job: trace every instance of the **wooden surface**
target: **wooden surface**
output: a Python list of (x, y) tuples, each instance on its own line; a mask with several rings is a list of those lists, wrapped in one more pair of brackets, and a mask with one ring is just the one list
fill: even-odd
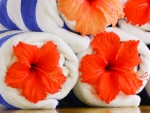
[(130, 107), (126, 108), (128, 107), (122, 108), (94, 108), (90, 107), (86, 108), (59, 108), (52, 110), (18, 110), (2, 109), (1, 107), (0, 112), (1, 113), (150, 113), (150, 106), (141, 106), (139, 107)]

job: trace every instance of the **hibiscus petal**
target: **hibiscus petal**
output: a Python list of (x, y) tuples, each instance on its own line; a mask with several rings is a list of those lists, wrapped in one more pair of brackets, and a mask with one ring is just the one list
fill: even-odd
[(120, 76), (119, 73), (117, 73), (119, 78), (119, 89), (121, 90), (127, 95), (135, 94), (139, 89), (142, 85), (142, 80), (140, 80), (137, 76), (135, 72), (131, 71), (126, 71), (128, 72), (120, 73)]
[(105, 19), (104, 15), (101, 10), (94, 6), (96, 5), (92, 4), (90, 4), (92, 5), (88, 7), (90, 7), (88, 11), (87, 9), (86, 12), (82, 12), (84, 13), (82, 14), (86, 16), (81, 16), (80, 19), (76, 20), (77, 24), (76, 22), (76, 32), (81, 32), (81, 33), (83, 36), (86, 35), (90, 34), (94, 35), (99, 33), (103, 31), (104, 31), (108, 24), (107, 25), (106, 18)]
[(67, 18), (68, 19), (72, 21), (75, 20), (76, 22), (76, 32), (81, 32), (81, 33), (83, 36), (87, 34), (92, 34), (94, 35), (102, 31), (104, 31), (107, 25), (106, 18), (104, 16), (103, 12), (95, 5), (95, 1), (83, 0), (58, 0), (59, 8), (59, 9)]
[(88, 10), (88, 2), (84, 0), (80, 1), (82, 0), (58, 0), (58, 5), (59, 3), (58, 7), (60, 11), (64, 13), (69, 20), (74, 20), (78, 19), (84, 15), (82, 15), (83, 13), (81, 12), (87, 12), (85, 10), (85, 6)]
[(116, 68), (119, 68), (123, 70), (129, 69), (127, 70), (133, 70), (135, 67), (136, 66), (140, 63), (140, 58), (138, 52), (137, 47), (139, 43), (139, 41), (135, 41), (129, 40), (131, 41), (128, 41), (121, 43), (121, 46), (118, 52), (116, 62), (112, 65)]
[(47, 94), (46, 93), (45, 88), (42, 82), (41, 81), (41, 76), (45, 76), (44, 74), (40, 72), (41, 73), (36, 74), (38, 73), (34, 70), (31, 70), (29, 74), (30, 77), (23, 83), (22, 91), (22, 95), (28, 100), (31, 102), (36, 103), (41, 100), (44, 100), (45, 99)]
[(120, 45), (120, 40), (119, 36), (112, 32), (104, 32), (102, 33), (101, 33), (95, 36), (93, 42), (92, 40), (91, 45), (93, 49), (94, 50), (95, 50), (97, 54), (98, 54), (109, 62), (111, 63), (112, 62), (116, 59), (116, 55), (119, 49)]
[(81, 65), (79, 69), (79, 71), (83, 72), (81, 73), (83, 74), (79, 77), (82, 78), (82, 82), (88, 83), (91, 84), (97, 84), (98, 80), (98, 77), (101, 76), (99, 75), (103, 73), (107, 64), (107, 62), (101, 57), (97, 55), (87, 55), (83, 57), (81, 61)]
[(118, 94), (120, 90), (119, 91), (118, 84), (119, 86), (118, 81), (118, 76), (114, 75), (115, 74), (108, 72), (106, 72), (104, 73), (99, 76), (97, 85), (96, 90), (98, 91), (98, 95), (102, 101), (105, 101), (108, 105), (114, 98), (115, 100), (115, 98)]
[(54, 44), (52, 41), (50, 41), (48, 42), (41, 47), (43, 48), (40, 48), (41, 55), (38, 62), (36, 63), (37, 67), (47, 73), (54, 71), (56, 67), (57, 68), (58, 67), (60, 58), (60, 54), (57, 49), (57, 46), (55, 45)]
[(38, 46), (26, 44), (22, 42), (18, 42), (20, 43), (16, 46), (13, 46), (14, 52), (14, 53), (16, 56), (19, 62), (26, 64), (28, 66), (33, 63), (33, 64), (37, 62), (40, 56), (39, 53), (39, 49), (36, 47)]
[[(46, 98), (47, 94), (48, 93), (49, 93), (53, 94), (57, 92), (62, 88), (62, 84), (65, 82), (66, 78), (63, 74), (62, 71), (62, 70), (59, 66), (59, 61), (60, 55), (55, 45), (51, 42), (51, 41), (46, 44), (45, 43), (41, 49), (37, 48), (37, 46), (29, 45), (21, 42), (15, 47), (14, 48), (15, 55), (16, 55), (19, 61), (11, 65), (7, 73), (6, 78), (5, 80), (8, 85), (15, 88), (19, 88), (22, 90), (22, 94), (25, 98), (31, 102), (36, 103), (41, 100), (43, 100)], [(36, 56), (37, 54), (37, 58)]]
[(40, 71), (44, 72), (46, 76), (42, 76), (42, 78), (41, 78), (44, 85), (46, 91), (52, 94), (56, 93), (57, 92), (61, 89), (63, 83), (64, 83), (66, 79), (67, 78), (63, 75), (62, 70), (59, 66), (60, 54), (57, 49), (57, 46), (51, 41), (48, 42), (42, 46), (41, 51), (41, 57), (39, 59), (38, 63), (35, 65), (37, 65), (36, 70), (38, 74), (38, 71)]
[(150, 21), (150, 4), (149, 0), (137, 0), (139, 1), (135, 0), (127, 0), (127, 1), (124, 6), (124, 9), (125, 17), (127, 17), (127, 22), (131, 22), (132, 25), (134, 25), (138, 24), (140, 26), (145, 24)]
[(62, 69), (60, 68), (56, 68), (55, 71), (52, 72), (47, 74), (46, 76), (42, 76), (41, 79), (44, 85), (46, 91), (52, 94), (56, 93), (61, 89), (63, 84), (66, 80), (66, 78), (62, 73)]
[(116, 26), (116, 24), (118, 20), (119, 19), (124, 17), (123, 6), (121, 2), (121, 0), (94, 0), (94, 2), (96, 5), (96, 6), (100, 8), (104, 14), (106, 19), (107, 19), (107, 22), (108, 24), (112, 24), (112, 26)]
[(14, 88), (22, 88), (22, 85), (25, 80), (26, 82), (27, 77), (28, 79), (29, 73), (29, 67), (27, 67), (27, 66), (22, 64), (18, 62), (16, 62), (12, 64), (9, 68), (6, 74), (5, 78), (5, 82), (6, 82), (8, 86), (10, 86)]

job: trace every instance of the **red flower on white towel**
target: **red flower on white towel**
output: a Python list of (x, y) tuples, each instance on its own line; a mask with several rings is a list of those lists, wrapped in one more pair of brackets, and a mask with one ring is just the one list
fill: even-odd
[(107, 103), (110, 103), (119, 93), (121, 90), (125, 95), (135, 94), (140, 87), (142, 86), (142, 82), (139, 78), (134, 70), (135, 67), (140, 63), (140, 59), (138, 54), (137, 47), (139, 43), (139, 41), (135, 41), (131, 40), (123, 42), (120, 42), (120, 40), (119, 36), (112, 32), (106, 33), (108, 32), (103, 32), (103, 33), (96, 35), (91, 43), (91, 47), (92, 47), (94, 51), (93, 54), (84, 56), (81, 61), (81, 66), (79, 69), (82, 73), (81, 77), (80, 75), (81, 80), (83, 83), (87, 83), (93, 86), (97, 91), (99, 98)]
[(123, 18), (124, 14), (123, 11), (123, 7), (120, 0), (58, 0), (58, 6), (60, 11), (66, 16), (68, 20), (73, 21), (75, 20), (76, 21), (76, 25), (75, 28), (76, 32), (80, 32), (83, 35), (90, 34), (94, 35), (100, 33), (98, 32), (104, 31), (107, 25), (111, 24), (114, 26), (115, 26), (119, 18)]
[(21, 42), (20, 41), (18, 45), (13, 47), (14, 53), (18, 60), (19, 61), (14, 62), (9, 68), (6, 74), (5, 81), (7, 85), (12, 87), (14, 88), (21, 89), (22, 95), (28, 100), (35, 103), (41, 100), (44, 100), (46, 97), (48, 93), (53, 94), (58, 92), (61, 88), (66, 79), (67, 78), (63, 75), (62, 70), (59, 66), (59, 63), (60, 55), (58, 51), (56, 46), (53, 42), (49, 41), (40, 48), (39, 48), (35, 45), (31, 45)]
[(150, 22), (150, 1), (148, 0), (127, 0), (127, 1), (124, 6), (124, 10), (125, 16), (127, 19), (127, 23), (131, 22), (132, 25), (138, 25), (140, 26)]

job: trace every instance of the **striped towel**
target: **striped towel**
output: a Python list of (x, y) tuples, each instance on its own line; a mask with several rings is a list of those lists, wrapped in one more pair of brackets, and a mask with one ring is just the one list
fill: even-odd
[(90, 41), (90, 40), (88, 37), (88, 36), (83, 37), (77, 34), (70, 31), (61, 18), (58, 10), (56, 0), (17, 0), (14, 2), (11, 0), (1, 0), (0, 3), (0, 29), (4, 27), (11, 30), (16, 30), (31, 31), (35, 31), (42, 32), (40, 31), (49, 32), (55, 34), (62, 38), (73, 50), (76, 53), (83, 51), (88, 48)]
[[(106, 31), (109, 32), (113, 32), (117, 34), (120, 38), (120, 41), (137, 40), (141, 41), (140, 42), (137, 48), (137, 50), (140, 55), (140, 59), (141, 61), (137, 68), (136, 67), (135, 71), (141, 80), (142, 82), (142, 84), (136, 92), (135, 94), (131, 95), (127, 95), (121, 91), (120, 92), (115, 98), (114, 100), (110, 101), (110, 103), (108, 103), (105, 101), (100, 99), (96, 90), (94, 86), (93, 86), (88, 83), (82, 82), (82, 78), (79, 78), (77, 83), (73, 89), (73, 91), (75, 95), (77, 100), (79, 100), (85, 104), (90, 106), (94, 106), (101, 107), (99, 106), (108, 107), (116, 107), (135, 106), (139, 106), (141, 98), (137, 95), (136, 94), (142, 91), (146, 84), (149, 78), (150, 72), (150, 52), (146, 45), (139, 39), (136, 37), (132, 35), (117, 28), (107, 28)], [(90, 46), (86, 51), (77, 55), (79, 59), (79, 62), (86, 54), (91, 55), (93, 51), (93, 50)], [(96, 73), (94, 70), (94, 72), (89, 70), (89, 73)], [(96, 67), (95, 65), (94, 69), (97, 69), (99, 72), (98, 67)], [(86, 78), (83, 80), (87, 80), (91, 78), (89, 77), (90, 78)], [(87, 68), (89, 67), (89, 64), (87, 62), (88, 67), (84, 66)], [(95, 79), (94, 78), (89, 81), (90, 82)], [(148, 73), (145, 75), (144, 76), (142, 75), (146, 73), (145, 72)], [(85, 60), (86, 59), (82, 60), (85, 61)], [(112, 48), (107, 48), (110, 49)], [(80, 76), (82, 75), (81, 73)], [(107, 82), (107, 77), (106, 80)], [(108, 87), (104, 88), (105, 89)], [(141, 77), (143, 76), (143, 78)], [(105, 92), (104, 90), (103, 92)], [(93, 64), (94, 66), (94, 63)]]
[[(78, 66), (79, 62), (75, 54), (72, 50), (68, 45), (68, 44), (64, 42), (61, 38), (55, 35), (50, 33), (38, 32), (25, 32), (17, 30), (16, 31), (2, 30), (4, 31), (0, 31), (0, 59), (1, 63), (0, 68), (0, 104), (9, 108), (33, 109), (50, 109), (54, 108), (58, 105), (58, 101), (66, 96), (74, 86), (76, 84), (78, 77)], [(49, 41), (53, 42), (57, 47), (57, 51), (59, 52), (60, 56), (58, 60), (59, 66), (62, 71), (63, 74), (66, 78), (61, 87), (56, 93), (51, 93), (47, 92), (46, 98), (37, 102), (30, 101), (27, 97), (23, 96), (21, 92), (23, 91), (23, 89), (21, 90), (8, 85), (5, 80), (6, 80), (6, 72), (7, 74), (9, 68), (13, 65), (13, 63), (17, 61), (16, 54), (14, 54), (13, 49), (19, 42), (22, 42), (26, 44), (35, 45), (39, 48)], [(60, 78), (59, 76), (56, 80), (52, 78), (52, 81), (56, 82)], [(52, 74), (57, 74), (57, 70), (55, 70), (56, 73), (52, 73), (48, 76), (52, 76), (54, 75)], [(48, 62), (49, 58), (48, 55), (46, 55), (46, 59)], [(23, 50), (22, 54), (26, 55), (26, 54)], [(12, 74), (10, 75), (14, 76), (16, 75)], [(42, 84), (41, 82), (38, 84)], [(31, 88), (33, 84), (31, 84)], [(20, 71), (19, 68), (18, 71)], [(52, 61), (53, 62), (56, 60)], [(16, 80), (11, 80), (14, 81)], [(31, 94), (32, 96), (32, 91)]]
[(9, 29), (5, 28), (1, 23), (0, 26), (0, 31), (4, 30), (8, 30)]

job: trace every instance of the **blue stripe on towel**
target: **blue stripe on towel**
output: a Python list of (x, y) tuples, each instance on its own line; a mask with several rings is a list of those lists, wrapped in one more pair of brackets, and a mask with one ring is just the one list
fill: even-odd
[[(15, 33), (17, 34), (13, 34), (5, 36), (4, 37), (0, 39), (0, 47), (9, 39), (14, 36), (18, 34), (21, 34), (19, 33)], [(0, 104), (4, 106), (12, 109), (16, 109), (17, 108), (7, 103), (1, 95), (0, 96)], [(1, 30), (0, 32), (2, 32)], [(5, 30), (4, 31), (5, 33)]]
[[(78, 31), (78, 33), (70, 29), (66, 24), (65, 22), (62, 28), (66, 29), (66, 30), (76, 34), (81, 35)], [(85, 35), (88, 36), (90, 39), (90, 35)]]
[[(14, 36), (20, 34), (21, 33), (11, 34), (11, 35), (7, 35), (7, 36), (5, 36), (0, 39), (0, 48), (9, 39)], [(22, 33), (22, 32), (21, 32)]]
[(7, 1), (9, 0), (1, 0), (0, 3), (0, 23), (5, 27), (9, 29), (15, 30), (19, 30), (19, 29), (12, 21), (9, 17), (7, 11)]
[(0, 104), (8, 108), (16, 109), (16, 107), (12, 106), (5, 101), (1, 95), (0, 96)]
[(65, 24), (67, 23), (64, 23), (63, 27), (61, 27), (69, 31), (73, 31)]
[[(39, 27), (36, 20), (36, 8), (37, 0), (22, 0), (21, 3), (21, 12), (24, 23), (28, 29), (30, 29), (32, 31), (42, 31)], [(45, 17), (40, 17), (43, 18)]]
[(2, 30), (1, 32), (0, 30), (0, 34), (10, 31), (12, 30)]

